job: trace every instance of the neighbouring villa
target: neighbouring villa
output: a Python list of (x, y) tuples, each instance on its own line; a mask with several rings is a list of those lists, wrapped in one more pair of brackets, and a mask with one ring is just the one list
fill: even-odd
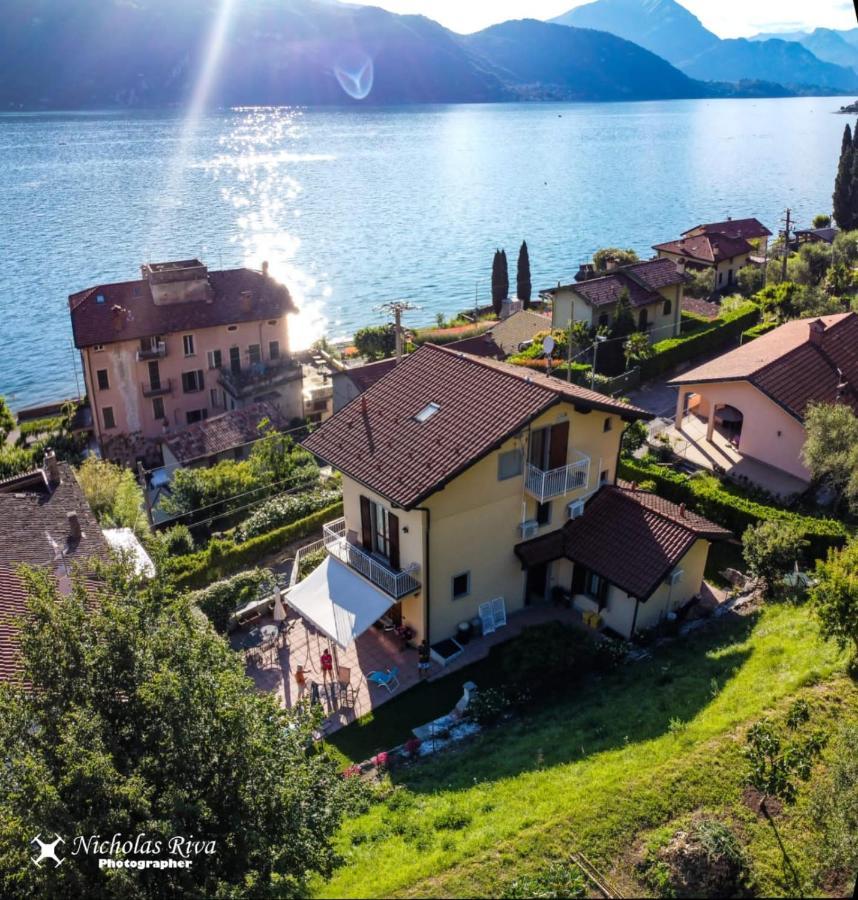
[(589, 269), (582, 267), (574, 283), (540, 292), (540, 297), (552, 303), (552, 329), (568, 329), (573, 322), (582, 322), (591, 327), (609, 327), (616, 320), (618, 303), (623, 295), (627, 295), (637, 330), (648, 333), (653, 343), (680, 334), (683, 287), (687, 279), (682, 265), (667, 259), (656, 259), (610, 269), (606, 276), (592, 277)]
[(742, 475), (777, 494), (785, 495), (805, 489), (811, 477), (800, 456), (806, 438), (804, 415), (811, 402), (846, 403), (858, 412), (858, 314), (852, 312), (790, 322), (671, 381), (679, 387), (675, 426), (668, 434), (677, 452), (708, 468), (720, 468), (733, 475)]
[(213, 272), (197, 259), (142, 265), (140, 280), (95, 286), (70, 296), (69, 303), (75, 345), (80, 351), (96, 439), (103, 455), (131, 465), (140, 459), (156, 466), (160, 461), (160, 439), (216, 415), (263, 400), (273, 405), (287, 420), (303, 416), (302, 365), (290, 355), (287, 316), (296, 311), (288, 289), (270, 276), (265, 263), (261, 272), (245, 268)]
[(690, 269), (711, 269), (713, 273), (712, 289), (716, 291), (727, 290), (733, 287), (740, 269), (751, 263), (764, 261), (767, 251), (767, 240), (773, 233), (755, 218), (746, 218), (699, 225), (683, 233), (680, 239), (659, 244), (653, 246), (659, 257), (683, 263)]
[(654, 624), (700, 592), (709, 541), (727, 536), (724, 530), (651, 494), (615, 484), (624, 424), (652, 416), (635, 407), (551, 377), (429, 344), (404, 359), (307, 439), (304, 446), (343, 474), (344, 518), (324, 526), (325, 561), (288, 592), (287, 604), (344, 648), (381, 617), (409, 627), (415, 641), (429, 639), (436, 662), (444, 665), (462, 651), (454, 638), (472, 627), (487, 634), (527, 607), (571, 606), (594, 627), (608, 627), (625, 637)]

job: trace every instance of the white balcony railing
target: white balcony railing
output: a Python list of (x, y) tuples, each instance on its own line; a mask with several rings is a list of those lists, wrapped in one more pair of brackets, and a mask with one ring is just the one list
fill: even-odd
[(528, 463), (525, 479), (525, 487), (528, 493), (541, 503), (586, 487), (589, 480), (590, 457), (573, 450), (578, 457), (574, 462), (559, 468), (546, 471)]
[(323, 529), (323, 539), (326, 550), (332, 556), (356, 571), (390, 596), (397, 600), (419, 589), (420, 583), (408, 572), (392, 570), (366, 552), (363, 548), (349, 542), (346, 538), (345, 518), (341, 518), (325, 525)]

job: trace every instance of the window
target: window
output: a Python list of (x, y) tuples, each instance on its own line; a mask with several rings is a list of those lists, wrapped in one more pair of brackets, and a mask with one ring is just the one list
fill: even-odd
[(159, 390), (161, 386), (159, 363), (156, 361), (150, 361), (148, 365), (149, 379), (151, 390)]
[(259, 344), (252, 344), (248, 346), (248, 357), (251, 365), (255, 365), (261, 363), (261, 348)]
[(207, 355), (209, 369), (220, 369), (222, 366), (222, 353), (220, 349), (209, 351)]
[(608, 326), (610, 323), (610, 316), (606, 313), (602, 313), (599, 317), (598, 322), (599, 326)]
[(153, 399), (153, 415), (156, 420), (162, 420), (166, 418), (163, 398), (158, 397)]
[(586, 580), (586, 592), (595, 598), (600, 598), (604, 590), (605, 580), (600, 576), (593, 572), (588, 572)]
[(104, 350), (104, 345), (102, 344), (97, 344), (93, 346), (93, 351), (96, 352), (103, 352)]
[(498, 454), (498, 480), (501, 481), (522, 475), (523, 457), (520, 450), (514, 450)]
[(195, 345), (194, 334), (183, 335), (183, 344), (184, 356), (189, 357), (195, 355)]
[(538, 503), (536, 511), (536, 520), (539, 526), (543, 526), (549, 524), (551, 520), (551, 502), (546, 502), (544, 503)]
[(454, 600), (463, 598), (470, 594), (470, 572), (466, 572), (457, 575), (452, 578), (452, 595)]
[(605, 418), (603, 425), (603, 432), (610, 432), (613, 426), (612, 417), (609, 416)]
[(723, 282), (723, 272), (719, 272), (718, 277), (718, 283), (720, 286)]
[(109, 390), (109, 383), (108, 370), (104, 369), (100, 369), (96, 372), (98, 388), (100, 390)]
[(639, 313), (638, 323), (638, 327), (640, 331), (644, 331), (648, 325), (648, 314), (646, 308), (642, 308)]
[(208, 410), (204, 408), (204, 409), (193, 410), (186, 412), (186, 423), (189, 425), (202, 421), (208, 418)]
[(277, 320), (268, 320), (267, 324), (270, 326), (276, 326), (277, 324)]
[(182, 373), (182, 384), (184, 393), (194, 393), (204, 390), (204, 375), (202, 370), (193, 370)]
[(663, 315), (667, 316), (671, 314), (672, 310), (672, 301), (669, 299), (665, 299), (663, 306)]
[(414, 418), (417, 422), (422, 424), (426, 422), (440, 410), (440, 406), (434, 402), (430, 402), (415, 415)]
[(211, 406), (215, 408), (225, 407), (225, 398), (223, 392), (215, 387), (210, 390), (210, 396)]
[(399, 520), (397, 516), (378, 503), (365, 496), (360, 496), (361, 527), (361, 542), (364, 549), (369, 552), (380, 557), (393, 569), (399, 569), (400, 565), (399, 538)]
[(98, 294), (96, 297), (96, 302), (99, 304), (103, 304), (107, 301), (105, 301), (105, 296), (102, 294)]
[(227, 327), (227, 331), (229, 332), (233, 332), (237, 331), (237, 325), (231, 325)]
[(327, 400), (317, 400), (313, 402), (312, 410), (316, 412), (323, 412), (327, 410)]
[(600, 485), (608, 484), (609, 480), (609, 470), (603, 470), (600, 474)]
[(240, 350), (238, 346), (234, 346), (229, 349), (229, 361), (230, 369), (235, 375), (241, 372), (241, 365)]
[(380, 503), (371, 503), (372, 547), (372, 551), (387, 559), (390, 557), (390, 523), (387, 510)]
[(276, 360), (280, 359), (280, 350), (279, 341), (275, 340), (269, 341), (269, 358), (272, 360)]
[(116, 426), (113, 408), (108, 406), (103, 408), (102, 412), (103, 424), (105, 429), (114, 429)]

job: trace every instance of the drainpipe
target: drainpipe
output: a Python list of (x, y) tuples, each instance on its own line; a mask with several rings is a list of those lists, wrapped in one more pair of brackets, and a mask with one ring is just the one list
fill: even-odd
[(415, 507), (416, 511), (425, 512), (424, 546), (424, 558), (425, 562), (423, 583), (424, 587), (423, 593), (424, 597), (424, 639), (428, 640), (431, 647), (430, 626), (430, 545), (431, 511), (429, 507)]

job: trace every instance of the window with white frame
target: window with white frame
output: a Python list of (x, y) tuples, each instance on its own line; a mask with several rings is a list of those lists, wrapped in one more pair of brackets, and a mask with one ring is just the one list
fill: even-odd
[(186, 357), (195, 356), (195, 340), (193, 334), (183, 335), (183, 350)]

